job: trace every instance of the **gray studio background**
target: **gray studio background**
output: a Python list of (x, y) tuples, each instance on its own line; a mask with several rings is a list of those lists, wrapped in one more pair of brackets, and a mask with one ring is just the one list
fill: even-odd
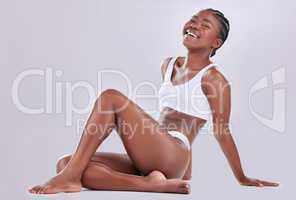
[[(233, 136), (239, 149), (243, 167), (248, 176), (281, 182), (280, 188), (247, 188), (238, 185), (223, 154), (213, 136), (209, 134), (200, 134), (193, 145), (193, 168), (192, 193), (186, 196), (170, 194), (159, 194), (97, 191), (54, 195), (51, 199), (107, 198), (112, 199), (215, 199), (219, 198), (260, 199), (291, 199), (295, 188), (295, 156), (292, 155), (296, 138), (294, 130), (295, 97), (293, 93), (295, 89), (295, 17), (296, 4), (291, 1), (240, 1), (230, 0), (220, 1), (216, 0), (200, 1), (195, 0), (181, 1), (174, 0), (158, 1), (143, 0), (139, 1), (91, 0), (80, 1), (62, 0), (46, 0), (8, 1), (1, 0), (0, 4), (1, 102), (1, 135), (0, 146), (1, 168), (0, 188), (2, 199), (46, 199), (50, 197), (27, 194), (27, 187), (46, 181), (55, 174), (55, 163), (60, 156), (73, 152), (79, 140), (81, 132), (77, 129), (77, 121), (87, 119), (88, 113), (81, 114), (73, 113), (72, 125), (66, 126), (66, 83), (74, 84), (80, 81), (88, 82), (96, 91), (98, 71), (105, 69), (119, 71), (128, 76), (133, 88), (143, 82), (150, 82), (158, 88), (161, 82), (160, 63), (166, 56), (185, 55), (181, 33), (183, 25), (190, 17), (202, 8), (212, 7), (223, 11), (231, 22), (231, 30), (228, 40), (213, 59), (222, 66), (228, 79), (232, 84), (232, 110), (231, 119)], [(12, 97), (13, 82), (20, 73), (32, 69), (44, 71), (51, 68), (53, 75), (52, 113), (30, 114), (22, 112), (15, 104)], [(282, 66), (286, 72), (285, 82), (279, 86), (285, 90), (285, 110), (284, 130), (278, 131), (265, 125), (252, 114), (249, 104), (249, 92), (253, 85), (263, 77), (267, 77), (269, 86), (252, 96), (253, 110), (263, 116), (272, 117), (273, 109), (273, 87), (270, 81), (271, 73)], [(19, 85), (18, 96), (23, 104), (32, 108), (45, 108), (46, 100), (45, 79), (39, 76), (29, 76)], [(73, 104), (77, 108), (84, 108), (90, 100), (86, 88), (80, 87), (73, 91)], [(127, 93), (124, 81), (116, 76), (105, 76), (101, 83), (101, 88), (115, 88)], [(101, 151), (123, 152), (124, 148), (115, 133), (100, 147)], [(147, 111), (157, 107), (156, 100), (143, 98), (134, 100)], [(56, 84), (61, 86), (61, 101), (56, 101)], [(139, 93), (148, 95), (152, 88), (142, 87)], [(61, 112), (56, 112), (56, 103), (59, 102)], [(158, 113), (152, 113), (155, 118)]]

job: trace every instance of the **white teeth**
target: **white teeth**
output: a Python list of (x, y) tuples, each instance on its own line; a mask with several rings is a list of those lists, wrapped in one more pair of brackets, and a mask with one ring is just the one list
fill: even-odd
[(196, 38), (198, 37), (194, 34), (190, 32), (188, 34)]
[(197, 38), (197, 35), (196, 35), (189, 30), (186, 30), (186, 34), (190, 35), (195, 38)]

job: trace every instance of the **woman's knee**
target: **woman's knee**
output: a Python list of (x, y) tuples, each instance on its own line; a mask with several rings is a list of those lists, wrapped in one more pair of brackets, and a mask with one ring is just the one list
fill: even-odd
[(123, 110), (128, 106), (130, 102), (128, 98), (122, 93), (119, 91), (115, 89), (107, 89), (102, 92), (101, 93), (98, 98), (101, 102), (106, 102), (107, 105), (110, 105), (111, 102), (113, 108), (115, 112), (119, 112)]
[(110, 89), (112, 88), (108, 89), (107, 89), (101, 92), (99, 96), (99, 97), (103, 98), (105, 97), (110, 100), (111, 97), (112, 99), (117, 96), (121, 96), (122, 94), (121, 92), (115, 89)]
[(68, 155), (70, 154), (66, 155), (65, 155), (58, 159), (58, 161), (56, 165), (56, 172), (58, 173), (64, 169), (67, 164), (70, 160), (72, 156), (73, 155)]
[(98, 96), (96, 101), (101, 103), (98, 105), (103, 106), (111, 107), (110, 106), (111, 104), (113, 108), (115, 104), (116, 105), (117, 105), (121, 98), (120, 97), (124, 95), (119, 91), (115, 89), (107, 89), (103, 91), (98, 95)]

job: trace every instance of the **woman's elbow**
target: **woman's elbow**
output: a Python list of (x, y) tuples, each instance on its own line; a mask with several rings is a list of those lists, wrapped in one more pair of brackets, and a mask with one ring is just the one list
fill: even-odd
[(218, 131), (214, 131), (214, 135), (216, 139), (219, 143), (222, 143), (227, 142), (230, 135), (230, 132), (227, 130), (222, 130)]

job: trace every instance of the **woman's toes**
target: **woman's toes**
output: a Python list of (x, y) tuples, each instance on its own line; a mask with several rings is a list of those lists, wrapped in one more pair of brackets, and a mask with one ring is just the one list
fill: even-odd
[(190, 193), (190, 184), (185, 182), (180, 185), (181, 189), (182, 192), (188, 194)]
[(36, 194), (40, 194), (38, 193), (40, 192), (42, 188), (40, 187), (36, 190)]
[(31, 193), (35, 193), (36, 194), (38, 190), (40, 187), (41, 186), (36, 186), (34, 187), (29, 190)]
[(37, 191), (37, 194), (40, 194), (40, 192), (43, 188), (44, 187), (40, 186)]
[(190, 192), (190, 190), (185, 188), (185, 189), (182, 190), (183, 194), (189, 194)]
[(45, 187), (40, 187), (37, 193), (38, 194), (43, 194), (41, 193), (44, 188)]
[(190, 185), (187, 185), (185, 189), (185, 193), (188, 194), (192, 191), (191, 190)]
[(44, 188), (41, 188), (38, 194), (44, 194), (45, 190), (46, 187), (42, 187)]

